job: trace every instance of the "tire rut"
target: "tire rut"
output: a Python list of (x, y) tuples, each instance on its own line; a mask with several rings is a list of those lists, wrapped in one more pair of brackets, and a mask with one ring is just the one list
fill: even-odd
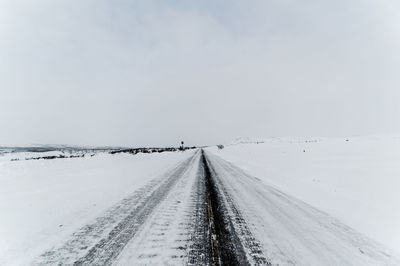
[(196, 160), (190, 169), (178, 182), (164, 200), (156, 209), (137, 235), (127, 246), (116, 261), (115, 265), (180, 265), (185, 263), (187, 259), (187, 253), (189, 248), (191, 224), (189, 219), (193, 219), (191, 215), (192, 206), (190, 200), (195, 181), (197, 176), (194, 174), (195, 166), (199, 166)]
[(124, 265), (128, 264), (141, 265), (175, 265), (179, 264), (192, 265), (271, 265), (263, 255), (261, 245), (252, 234), (246, 222), (229, 193), (224, 187), (214, 168), (213, 164), (204, 151), (196, 153), (160, 178), (154, 179), (144, 187), (123, 200), (100, 217), (93, 223), (85, 226), (72, 235), (71, 239), (62, 245), (43, 254), (33, 265)]
[(211, 252), (214, 259), (213, 263), (217, 265), (272, 265), (264, 256), (260, 244), (253, 235), (248, 226), (245, 220), (236, 206), (233, 200), (220, 181), (216, 172), (213, 167), (211, 162), (204, 152), (202, 152), (202, 158), (205, 171), (206, 181), (208, 193), (211, 200), (213, 216), (210, 221), (214, 220), (216, 236), (211, 238), (213, 247)]
[(191, 220), (190, 226), (191, 230), (190, 245), (188, 248), (188, 265), (212, 265), (212, 259), (210, 251), (210, 233), (209, 226), (208, 209), (206, 189), (204, 171), (204, 167), (199, 165), (196, 182), (192, 191), (191, 199), (192, 211), (190, 214)]

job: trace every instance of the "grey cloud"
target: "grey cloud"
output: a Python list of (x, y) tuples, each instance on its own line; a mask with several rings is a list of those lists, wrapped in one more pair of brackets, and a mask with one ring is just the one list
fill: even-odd
[(217, 143), (240, 136), (299, 135), (349, 135), (356, 134), (399, 133), (400, 126), (397, 122), (400, 78), (397, 72), (400, 65), (398, 28), (400, 24), (396, 11), (400, 6), (394, 1), (288, 1), (126, 1), (48, 1), (5, 1), (0, 4), (0, 86), (2, 102), (0, 106), (0, 144), (53, 143), (99, 145), (171, 145), (182, 139), (193, 144)]

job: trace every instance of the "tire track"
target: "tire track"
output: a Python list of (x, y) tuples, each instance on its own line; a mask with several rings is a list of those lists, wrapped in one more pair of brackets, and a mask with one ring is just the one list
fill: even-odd
[(208, 208), (206, 188), (205, 181), (204, 168), (201, 160), (198, 168), (196, 182), (194, 186), (193, 191), (191, 198), (192, 211), (191, 214), (192, 219), (191, 224), (191, 234), (190, 241), (191, 243), (188, 250), (188, 265), (212, 265), (212, 260), (210, 242), (210, 232), (209, 225)]
[(99, 218), (92, 224), (83, 227), (77, 232), (62, 246), (46, 252), (33, 265), (167, 265), (271, 265), (262, 254), (260, 245), (253, 236), (244, 219), (231, 196), (223, 186), (220, 179), (214, 169), (212, 163), (204, 151), (196, 153), (162, 177), (154, 180), (144, 187), (116, 205)]
[(192, 215), (193, 205), (191, 201), (191, 197), (196, 184), (197, 178), (198, 160), (196, 160), (191, 167), (177, 183), (161, 204), (158, 205), (149, 219), (132, 241), (126, 247), (117, 259), (114, 265), (181, 265), (187, 263), (187, 253), (190, 248), (191, 232), (193, 225), (192, 221), (194, 218)]

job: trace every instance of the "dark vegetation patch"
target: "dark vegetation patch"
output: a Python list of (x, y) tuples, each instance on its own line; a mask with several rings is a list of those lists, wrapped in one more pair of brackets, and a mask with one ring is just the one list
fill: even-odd
[[(42, 160), (40, 159), (47, 160), (52, 159), (69, 158), (82, 158), (86, 155), (85, 154), (73, 155), (67, 155), (61, 154), (59, 155), (47, 156), (33, 157), (22, 159), (23, 160)], [(16, 158), (15, 159), (11, 159), (11, 161), (18, 161), (21, 159)]]
[(181, 148), (183, 147), (177, 148), (173, 147), (159, 148), (136, 148), (122, 149), (114, 150), (109, 152), (110, 154), (127, 153), (131, 154), (146, 153), (155, 153), (170, 152), (183, 151), (192, 149), (196, 149), (196, 147), (192, 146), (194, 147), (187, 147)]
[(177, 148), (173, 147), (159, 148), (99, 148), (74, 148), (66, 147), (68, 148), (46, 147), (13, 147), (9, 148), (4, 148), (4, 153), (32, 152), (39, 153), (59, 151), (63, 154), (56, 155), (40, 156), (25, 158), (14, 158), (10, 161), (31, 160), (49, 160), (53, 159), (76, 158), (83, 158), (87, 153), (91, 157), (99, 153), (107, 153), (111, 154), (126, 153), (132, 154), (145, 153), (151, 153), (174, 152), (194, 149), (197, 147), (181, 147)]

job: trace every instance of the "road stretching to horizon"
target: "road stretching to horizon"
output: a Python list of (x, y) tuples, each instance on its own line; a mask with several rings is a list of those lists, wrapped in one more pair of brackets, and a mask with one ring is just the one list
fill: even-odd
[(196, 150), (191, 157), (180, 163), (162, 176), (153, 180), (121, 201), (91, 223), (84, 226), (59, 245), (44, 253), (34, 261), (33, 265), (399, 265), (399, 259), (379, 244), (352, 229), (325, 213), (262, 182), (234, 165), (204, 150)]

